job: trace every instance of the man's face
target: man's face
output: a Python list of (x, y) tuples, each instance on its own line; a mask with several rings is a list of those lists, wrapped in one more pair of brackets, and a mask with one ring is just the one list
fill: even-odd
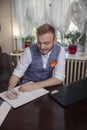
[(56, 39), (52, 33), (47, 33), (42, 35), (41, 35), (37, 37), (37, 43), (39, 50), (40, 48), (41, 53), (45, 55), (46, 54), (51, 50), (56, 42)]

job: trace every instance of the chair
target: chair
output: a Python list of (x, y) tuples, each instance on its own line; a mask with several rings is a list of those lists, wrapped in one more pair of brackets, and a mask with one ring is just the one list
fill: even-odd
[(12, 59), (12, 58), (9, 54), (5, 53), (2, 52), (2, 48), (0, 46), (0, 91), (3, 91), (7, 89), (8, 87), (8, 83), (11, 75), (15, 67), (15, 64), (13, 60)]

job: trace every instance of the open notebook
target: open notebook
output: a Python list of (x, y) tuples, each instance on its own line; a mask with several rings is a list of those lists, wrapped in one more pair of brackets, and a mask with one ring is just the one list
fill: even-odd
[(67, 85), (65, 85), (61, 87), (57, 90), (56, 91), (52, 91), (50, 95), (52, 98), (53, 99), (58, 103), (62, 105), (63, 106), (68, 106), (73, 104), (74, 103), (78, 102), (79, 101), (87, 98), (87, 78), (83, 78), (85, 79), (78, 80)]
[(11, 108), (11, 107), (7, 102), (3, 101), (0, 99), (0, 126), (1, 126), (5, 119)]
[(18, 99), (12, 100), (7, 98), (6, 96), (6, 92), (1, 93), (0, 96), (0, 97), (10, 104), (13, 108), (16, 108), (27, 103), (36, 99), (48, 93), (49, 93), (49, 91), (43, 88), (40, 88), (35, 90), (31, 92), (19, 92), (18, 89), (20, 86), (19, 86), (15, 88), (16, 90), (16, 92), (17, 90), (19, 94)]

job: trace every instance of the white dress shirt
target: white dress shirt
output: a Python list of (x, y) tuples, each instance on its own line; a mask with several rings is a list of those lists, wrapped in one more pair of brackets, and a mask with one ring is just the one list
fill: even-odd
[[(18, 77), (21, 78), (24, 74), (26, 70), (31, 63), (32, 61), (32, 57), (31, 52), (28, 46), (27, 49), (26, 47), (22, 55), (21, 56), (19, 62), (18, 60), (18, 64), (16, 68), (14, 69), (13, 74)], [(53, 73), (52, 77), (55, 77), (62, 81), (64, 80), (65, 76), (65, 52), (63, 47), (61, 47), (61, 51), (58, 58), (57, 63), (53, 71)], [(43, 68), (46, 68), (47, 61), (51, 52), (47, 53), (49, 54), (43, 55), (42, 56)]]

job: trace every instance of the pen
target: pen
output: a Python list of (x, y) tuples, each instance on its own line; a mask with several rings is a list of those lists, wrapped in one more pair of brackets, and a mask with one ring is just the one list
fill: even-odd
[(17, 94), (14, 90), (13, 88), (9, 87), (8, 86), (8, 90), (14, 95), (17, 96)]

